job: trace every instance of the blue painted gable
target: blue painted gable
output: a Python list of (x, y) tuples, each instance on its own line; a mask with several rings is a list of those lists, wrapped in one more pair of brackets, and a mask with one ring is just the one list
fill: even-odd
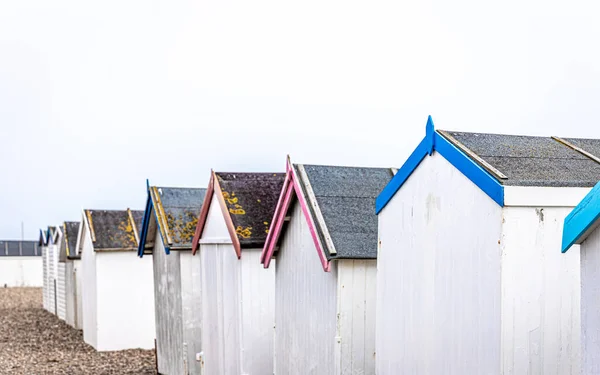
[[(141, 232), (140, 233), (140, 239), (138, 249), (138, 255), (141, 259), (144, 255), (144, 251), (150, 223), (152, 219), (157, 220), (153, 214), (154, 210), (154, 206), (151, 194), (150, 189), (149, 181), (147, 179), (147, 200), (144, 215)], [(170, 249), (164, 240), (162, 241), (165, 245), (165, 250), (166, 254), (170, 254)], [(157, 227), (157, 231), (160, 232)], [(157, 226), (159, 225), (157, 221)], [(161, 234), (161, 239), (162, 237), (162, 232)]]
[(504, 206), (504, 188), (496, 179), (474, 161), (441, 135), (435, 131), (433, 121), (429, 115), (426, 127), (426, 136), (419, 144), (393, 178), (376, 199), (376, 213), (379, 214), (427, 155), (432, 155), (434, 151), (441, 155), (464, 175), (501, 206)]
[(564, 254), (572, 245), (582, 243), (589, 234), (590, 230), (595, 227), (600, 219), (600, 181), (595, 186), (571, 212), (565, 219), (563, 229), (562, 248), (561, 250)]

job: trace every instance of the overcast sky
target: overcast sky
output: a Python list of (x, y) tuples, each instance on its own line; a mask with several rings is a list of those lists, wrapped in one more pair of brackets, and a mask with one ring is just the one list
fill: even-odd
[(211, 168), (222, 171), (283, 171), (287, 153), (295, 162), (371, 166), (400, 166), (424, 134), (427, 115), (431, 114), (438, 129), (600, 138), (599, 114), (600, 90), (599, 6), (596, 1), (519, 1), (327, 0), (174, 0), (154, 1), (0, 0), (0, 238), (20, 238), (23, 221), (27, 238), (37, 238), (38, 228), (80, 218), (81, 208), (144, 208), (146, 177), (155, 185), (205, 187)]

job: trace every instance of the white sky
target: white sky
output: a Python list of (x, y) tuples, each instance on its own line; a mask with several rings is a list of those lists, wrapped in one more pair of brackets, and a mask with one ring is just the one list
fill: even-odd
[(437, 129), (600, 138), (598, 107), (600, 96), (600, 4), (595, 1), (510, 0), (491, 2), (472, 0), (437, 1), (323, 0), (284, 1), (280, 0), (170, 0), (156, 1), (0, 0), (0, 238), (21, 238), (21, 220), (25, 223), (25, 237), (37, 239), (38, 228), (80, 218), (81, 208), (144, 208), (146, 177), (155, 185), (205, 187), (211, 168), (223, 171), (283, 171), (288, 152), (294, 161), (306, 163), (399, 167), (424, 134), (427, 115), (432, 114)]

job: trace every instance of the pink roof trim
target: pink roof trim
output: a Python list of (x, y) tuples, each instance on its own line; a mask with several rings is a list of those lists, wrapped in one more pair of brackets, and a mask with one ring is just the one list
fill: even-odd
[(303, 194), (297, 177), (288, 158), (286, 169), (286, 176), (283, 187), (269, 231), (267, 239), (261, 255), (261, 261), (266, 269), (268, 268), (279, 239), (285, 218), (289, 210), (292, 197), (294, 193), (300, 203), (303, 214), (306, 220), (315, 246), (325, 272), (330, 272), (330, 263), (325, 256), (323, 248), (318, 237), (315, 224), (312, 219), (306, 200)]

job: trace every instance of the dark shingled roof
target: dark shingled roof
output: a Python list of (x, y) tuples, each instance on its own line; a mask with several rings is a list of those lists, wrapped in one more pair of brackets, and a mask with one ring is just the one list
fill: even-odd
[[(377, 216), (375, 212), (375, 199), (393, 176), (392, 168), (373, 168), (303, 165), (304, 169), (336, 251), (336, 255), (326, 253), (328, 259), (375, 259), (377, 255)], [(295, 173), (299, 177), (305, 196), (307, 196), (306, 183), (299, 172), (299, 164), (294, 164)], [(323, 233), (317, 224), (317, 229), (321, 238), (321, 243), (326, 246)], [(314, 212), (309, 204), (313, 216)]]
[(77, 238), (79, 230), (80, 222), (64, 222), (64, 231), (63, 235), (68, 251), (67, 251), (69, 259), (80, 259), (80, 255), (76, 253), (76, 248)]
[[(155, 187), (160, 197), (160, 202), (164, 211), (170, 237), (172, 241), (172, 247), (177, 248), (191, 248), (192, 241), (197, 224), (199, 215), (206, 193), (206, 188), (187, 188)], [(156, 214), (156, 207), (153, 212)]]
[[(502, 185), (518, 186), (578, 187), (593, 187), (600, 179), (600, 164), (570, 147), (550, 137), (542, 137), (507, 135), (447, 131), (454, 139), (464, 146), (505, 175), (506, 179), (497, 178)], [(600, 140), (587, 140), (565, 139), (596, 156), (600, 156)], [(456, 144), (454, 140), (448, 139), (452, 142)]]
[(227, 206), (235, 229), (242, 248), (262, 247), (267, 237), (270, 221), (272, 220), (285, 177), (285, 173), (215, 173), (222, 191), (221, 192)]
[(135, 224), (135, 228), (131, 221), (127, 210), (85, 210), (86, 217), (93, 231), (95, 237), (94, 246), (94, 250), (127, 250), (137, 250), (137, 245), (136, 234), (141, 226), (143, 215), (143, 211), (131, 211)]
[(8, 240), (0, 241), (0, 256), (41, 256), (41, 250), (39, 247), (39, 241), (30, 241)]

